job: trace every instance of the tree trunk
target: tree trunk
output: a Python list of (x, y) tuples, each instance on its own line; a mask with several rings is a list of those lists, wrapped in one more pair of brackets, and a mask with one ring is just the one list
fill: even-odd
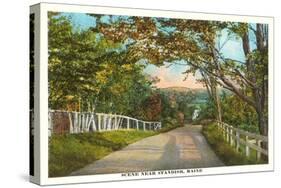
[(222, 121), (222, 117), (221, 106), (220, 96), (218, 90), (217, 84), (214, 79), (214, 78), (211, 77), (210, 79), (211, 85), (210, 84), (212, 96), (214, 100), (214, 103), (216, 107), (216, 112), (217, 119), (220, 123)]
[(213, 77), (209, 75), (204, 74), (204, 72), (201, 72), (201, 74), (202, 76), (207, 89), (208, 94), (214, 105), (216, 110), (216, 114), (215, 114), (217, 121), (222, 121), (222, 117), (221, 104), (220, 97), (218, 92), (217, 83)]
[[(268, 119), (265, 114), (264, 112), (263, 105), (261, 103), (257, 103), (256, 111), (258, 115), (258, 122), (259, 130), (260, 134), (264, 136), (268, 136)], [(268, 149), (268, 143), (266, 142), (262, 142), (261, 145), (262, 148), (266, 150)], [(263, 158), (266, 159), (265, 155)]]
[[(263, 109), (262, 111), (259, 107), (257, 110), (258, 118), (258, 122), (259, 130), (260, 134), (264, 136), (268, 136), (268, 123), (267, 119), (264, 114)], [(268, 150), (268, 142), (261, 142), (261, 147), (266, 150)], [(262, 154), (262, 156), (261, 156), (264, 161), (267, 161), (268, 159), (268, 157), (267, 156)]]
[[(267, 87), (263, 87), (259, 86), (261, 87), (251, 89), (253, 93), (255, 103), (254, 107), (257, 113), (258, 117), (258, 125), (260, 134), (264, 136), (268, 136), (268, 125), (267, 118), (265, 114), (265, 108), (267, 108), (267, 104), (266, 106), (267, 100), (265, 97), (267, 97)], [(257, 44), (257, 48), (259, 52), (263, 52), (266, 48), (267, 44), (267, 40), (265, 39), (264, 34), (265, 29), (263, 29), (263, 24), (257, 24), (256, 27), (256, 31), (255, 35)], [(250, 75), (247, 75), (253, 84), (254, 82), (256, 86), (258, 86), (257, 81), (258, 80), (255, 74), (254, 73), (256, 72), (256, 68), (255, 64), (263, 64), (262, 60), (259, 61), (259, 62), (251, 60), (252, 59), (247, 59), (246, 63), (247, 65), (247, 73)], [(242, 38), (243, 46), (244, 53), (247, 58), (250, 52), (249, 35), (247, 31)], [(264, 79), (263, 82), (267, 82), (267, 79)]]

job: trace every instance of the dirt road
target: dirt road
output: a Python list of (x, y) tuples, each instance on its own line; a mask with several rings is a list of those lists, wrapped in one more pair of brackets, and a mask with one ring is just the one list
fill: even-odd
[(169, 132), (146, 138), (130, 145), (119, 151), (114, 152), (100, 160), (97, 161), (79, 170), (72, 173), (71, 175), (85, 175), (109, 173), (115, 173), (139, 171), (163, 170), (172, 169), (200, 168), (201, 167), (215, 167), (224, 165), (218, 158), (212, 150), (201, 133), (201, 126), (189, 126), (175, 129)]

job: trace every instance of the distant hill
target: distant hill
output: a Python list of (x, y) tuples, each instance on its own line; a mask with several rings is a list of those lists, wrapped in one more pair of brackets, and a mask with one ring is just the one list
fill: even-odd
[(206, 103), (208, 96), (207, 90), (204, 88), (199, 88), (193, 89), (185, 87), (168, 87), (166, 88), (157, 88), (161, 91), (166, 93), (166, 92), (171, 94), (174, 93), (180, 93), (184, 94), (191, 93), (195, 96), (194, 100), (189, 104), (191, 105), (195, 105), (199, 104)]
[[(208, 92), (206, 88), (199, 88), (193, 89), (185, 87), (169, 87), (165, 88), (158, 88), (162, 91), (167, 92), (177, 92), (181, 93), (186, 92), (191, 92), (195, 95), (195, 99), (193, 100), (192, 105), (194, 105), (203, 104), (207, 102), (208, 98), (209, 97)], [(223, 93), (227, 95), (232, 95), (232, 92), (228, 91), (228, 90), (223, 88), (219, 88), (218, 91), (220, 94), (221, 96)]]
[[(207, 89), (205, 88), (194, 88), (180, 87), (175, 86), (175, 87), (159, 88), (157, 88), (163, 91), (172, 91), (185, 92), (192, 91), (190, 92), (201, 93), (206, 93), (207, 95)], [(227, 95), (231, 95), (232, 93), (232, 92), (228, 90), (223, 88), (219, 88), (218, 90), (221, 95), (223, 92), (227, 94)]]
[(183, 92), (187, 92), (189, 91), (194, 92), (206, 92), (206, 89), (204, 88), (199, 88), (193, 89), (185, 87), (176, 87), (175, 85), (175, 87), (159, 88), (160, 90), (165, 91), (172, 91)]
[[(167, 92), (177, 92), (181, 93), (186, 92), (191, 92), (196, 96), (193, 102), (193, 104), (199, 104), (206, 103), (208, 99), (208, 93), (206, 88), (199, 88), (193, 89), (185, 87), (168, 87), (166, 88), (158, 88), (162, 91)], [(230, 95), (233, 94), (229, 91), (223, 88), (221, 88), (217, 91), (222, 95), (224, 92), (226, 95)]]

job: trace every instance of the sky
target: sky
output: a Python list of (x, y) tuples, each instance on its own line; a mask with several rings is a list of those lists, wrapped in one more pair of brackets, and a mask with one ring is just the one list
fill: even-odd
[[(154, 77), (157, 76), (160, 80), (155, 86), (159, 88), (174, 87), (186, 87), (192, 89), (204, 88), (204, 86), (196, 81), (197, 78), (200, 78), (200, 74), (196, 73), (195, 76), (190, 74), (185, 81), (185, 74), (181, 74), (189, 68), (186, 66), (175, 64), (166, 68), (169, 63), (165, 62), (164, 66), (158, 67), (152, 64), (148, 64), (144, 71), (145, 73), (150, 75)], [(217, 40), (217, 45), (221, 45), (224, 44), (222, 48), (221, 47), (221, 52), (224, 57), (233, 59), (244, 62), (245, 58), (244, 54), (242, 50), (242, 41), (234, 37), (228, 37), (228, 33), (226, 30), (222, 30), (220, 37)], [(61, 15), (68, 17), (71, 22), (78, 30), (82, 30), (87, 29), (90, 27), (96, 27), (96, 21), (94, 17), (87, 15), (83, 13), (64, 13)], [(250, 36), (251, 43), (250, 44), (253, 49), (255, 45), (255, 41), (251, 40)], [(228, 41), (225, 43), (226, 39)], [(106, 17), (105, 20), (106, 22)]]
[[(160, 78), (160, 82), (156, 83), (155, 86), (159, 88), (176, 87), (187, 87), (193, 89), (198, 89), (203, 87), (201, 84), (197, 83), (196, 78), (197, 76), (199, 79), (199, 75), (197, 74), (194, 76), (191, 74), (187, 76), (187, 80), (186, 78), (185, 80), (186, 74), (181, 74), (188, 69), (188, 66), (185, 65), (185, 66), (177, 64), (173, 64), (166, 62), (164, 62), (164, 66), (158, 67), (152, 64), (148, 64), (148, 65), (145, 69), (146, 73), (152, 76)], [(166, 66), (170, 65), (168, 68)]]

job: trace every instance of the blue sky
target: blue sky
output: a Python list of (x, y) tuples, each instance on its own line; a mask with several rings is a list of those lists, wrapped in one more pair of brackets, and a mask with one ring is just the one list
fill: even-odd
[(96, 22), (95, 18), (86, 14), (82, 13), (63, 13), (60, 15), (67, 17), (75, 27), (83, 30), (84, 29), (88, 29), (90, 27), (94, 27), (96, 26)]
[[(226, 30), (223, 30), (220, 37), (217, 42), (221, 44), (221, 45), (223, 44), (224, 44), (223, 46), (221, 49), (221, 52), (224, 56), (225, 57), (237, 60), (244, 62), (245, 60), (244, 51), (243, 53), (242, 43), (241, 39), (238, 39), (233, 37), (229, 39), (228, 36), (228, 34)], [(226, 41), (227, 39), (227, 41), (225, 44), (223, 43)]]
[[(182, 80), (186, 77), (182, 73), (189, 67), (175, 64), (166, 69), (168, 63), (164, 63), (164, 67), (158, 67), (154, 65), (149, 64), (145, 69), (145, 73), (149, 74), (152, 76), (156, 76), (161, 77), (160, 80), (161, 83), (156, 86), (161, 87), (165, 87), (176, 86), (194, 88), (199, 88), (203, 85), (196, 83), (196, 78), (198, 78), (200, 74), (195, 74), (195, 78), (193, 75), (189, 75), (187, 81)], [(242, 41), (236, 37), (233, 36), (229, 37), (227, 30), (223, 30), (220, 35), (220, 36), (217, 40), (217, 44), (224, 44), (221, 50), (222, 55), (227, 58), (234, 59), (240, 61), (245, 62), (245, 57), (242, 49)], [(82, 13), (62, 13), (62, 15), (68, 17), (74, 27), (78, 30), (82, 30), (87, 29), (90, 27), (96, 27), (96, 22), (95, 18), (86, 14)], [(250, 39), (251, 43), (250, 44), (252, 49), (255, 48), (255, 41), (251, 39), (251, 34)], [(103, 21), (107, 22), (109, 18), (105, 17)], [(226, 39), (228, 41), (225, 43)]]

